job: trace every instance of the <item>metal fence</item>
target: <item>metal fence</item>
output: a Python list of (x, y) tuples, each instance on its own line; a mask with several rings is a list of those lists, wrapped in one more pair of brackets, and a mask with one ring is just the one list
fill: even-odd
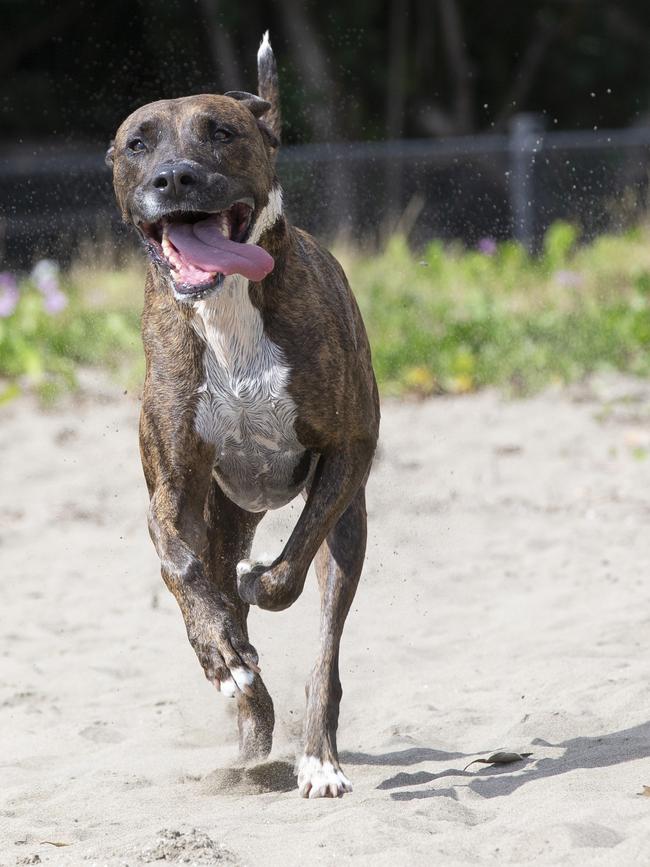
[[(292, 221), (328, 240), (341, 235), (352, 242), (377, 244), (397, 228), (407, 232), (415, 245), (434, 237), (459, 239), (472, 246), (482, 237), (515, 238), (534, 250), (547, 227), (558, 218), (579, 223), (587, 237), (638, 222), (647, 212), (650, 169), (650, 127), (561, 133), (542, 129), (537, 116), (520, 115), (514, 119), (508, 135), (485, 134), (451, 139), (323, 144), (286, 147), (279, 154), (278, 169)], [(132, 243), (130, 234), (121, 226), (113, 200), (110, 180), (101, 149), (57, 151), (24, 148), (20, 153), (0, 158), (0, 260), (14, 267), (26, 267), (38, 256), (53, 256), (65, 262), (83, 243), (105, 242), (118, 254)]]

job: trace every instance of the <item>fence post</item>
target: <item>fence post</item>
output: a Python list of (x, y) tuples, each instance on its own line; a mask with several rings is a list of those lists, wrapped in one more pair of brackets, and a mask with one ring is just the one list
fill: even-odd
[(532, 113), (521, 113), (512, 118), (509, 128), (510, 133), (508, 145), (510, 177), (509, 194), (514, 236), (529, 252), (533, 252), (535, 245), (535, 184), (534, 172), (535, 154), (540, 150), (544, 124), (542, 115)]

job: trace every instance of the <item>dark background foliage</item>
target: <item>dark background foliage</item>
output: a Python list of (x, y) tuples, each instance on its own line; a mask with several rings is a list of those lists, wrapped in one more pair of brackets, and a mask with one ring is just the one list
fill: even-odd
[(152, 99), (208, 90), (255, 89), (255, 53), (263, 30), (269, 28), (281, 71), (286, 142), (440, 136), (506, 128), (509, 117), (520, 110), (544, 112), (549, 127), (569, 129), (627, 125), (645, 122), (650, 100), (650, 4), (645, 0), (489, 0), (330, 0), (326, 3), (291, 0), (228, 2), (205, 0), (0, 0), (2, 31), (0, 49), (0, 144), (39, 140), (104, 142), (129, 110)]

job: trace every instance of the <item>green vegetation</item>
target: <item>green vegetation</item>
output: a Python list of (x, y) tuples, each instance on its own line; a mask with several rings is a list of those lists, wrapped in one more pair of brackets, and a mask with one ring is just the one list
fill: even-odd
[(474, 252), (433, 242), (420, 255), (414, 255), (402, 238), (392, 238), (382, 256), (342, 256), (369, 330), (376, 372), (384, 393), (416, 392), (423, 394), (469, 391), (494, 384), (514, 394), (529, 393), (551, 382), (570, 382), (598, 369), (611, 368), (643, 375), (650, 374), (650, 233), (640, 229), (622, 236), (603, 236), (589, 245), (579, 246), (574, 228), (559, 222), (548, 231), (541, 256), (533, 259), (515, 242), (497, 244), (486, 238)]
[[(375, 366), (382, 391), (389, 394), (464, 392), (495, 384), (513, 394), (529, 393), (551, 382), (570, 382), (598, 369), (608, 368), (650, 375), (650, 232), (642, 228), (621, 236), (605, 236), (580, 246), (574, 228), (559, 222), (548, 231), (541, 256), (533, 258), (514, 242), (496, 244), (487, 238), (473, 252), (433, 241), (423, 252), (414, 253), (401, 237), (392, 238), (380, 256), (338, 249), (360, 304), (370, 335)], [(141, 380), (142, 366), (138, 319), (142, 293), (142, 264), (116, 271), (76, 267), (60, 277), (52, 263), (41, 263), (18, 286), (11, 275), (0, 273), (0, 400), (30, 388), (48, 398), (76, 385), (76, 369), (83, 365), (106, 366), (129, 384)]]
[[(53, 401), (60, 393), (77, 387), (77, 371), (80, 366), (103, 366), (117, 373), (122, 382), (131, 382), (141, 371), (141, 353), (137, 302), (141, 295), (142, 277), (128, 270), (114, 274), (109, 271), (95, 273), (78, 268), (60, 276), (54, 263), (44, 260), (37, 264), (29, 277), (18, 280), (6, 272), (0, 274), (0, 404), (25, 390), (35, 391), (45, 401)], [(136, 305), (129, 301), (125, 290), (131, 284)]]

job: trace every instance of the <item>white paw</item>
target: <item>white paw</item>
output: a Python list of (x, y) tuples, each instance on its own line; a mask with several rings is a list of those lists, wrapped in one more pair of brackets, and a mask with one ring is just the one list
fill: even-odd
[(251, 572), (255, 564), (254, 560), (246, 559), (239, 562), (236, 567), (236, 572), (238, 579), (245, 575)]
[(271, 565), (274, 559), (264, 553), (259, 560), (246, 559), (239, 562), (236, 567), (236, 573), (238, 578), (250, 573), (255, 567), (260, 566), (267, 568)]
[(250, 693), (255, 674), (248, 669), (241, 667), (231, 669), (231, 677), (221, 682), (219, 688), (223, 695), (232, 698), (240, 691), (250, 695)]
[(298, 786), (301, 796), (310, 799), (322, 797), (341, 797), (344, 793), (352, 792), (352, 786), (349, 780), (340, 769), (336, 769), (331, 762), (324, 762), (313, 756), (306, 755), (301, 758), (298, 769)]

